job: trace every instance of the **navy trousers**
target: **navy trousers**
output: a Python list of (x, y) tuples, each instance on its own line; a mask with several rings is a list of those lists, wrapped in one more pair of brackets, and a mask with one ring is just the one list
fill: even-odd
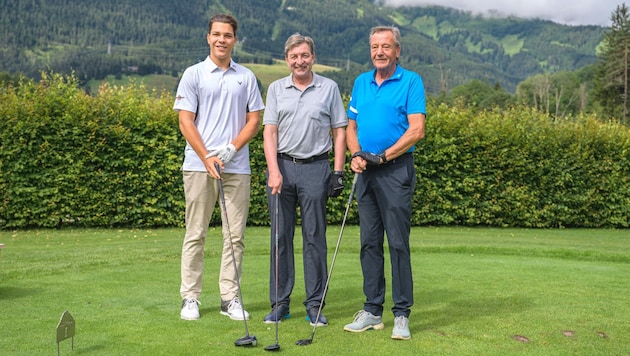
[(356, 188), (360, 225), (360, 235), (361, 247), (360, 258), (363, 276), (363, 290), (366, 297), (363, 309), (377, 316), (382, 316), (386, 289), (384, 270), (384, 233), (387, 235), (392, 275), (391, 285), (394, 304), (392, 310), (394, 316), (409, 316), (410, 308), (413, 304), (413, 282), (411, 266), (409, 241), (411, 224), (411, 206), (416, 180), (413, 155), (409, 153), (380, 166), (368, 166), (368, 169), (359, 175)]
[[(278, 198), (279, 204), (278, 233), (278, 303), (290, 304), (290, 298), (295, 282), (294, 251), (294, 236), (298, 214), (297, 210), (299, 205), (301, 219), (304, 280), (306, 298), (303, 303), (307, 308), (318, 307), (322, 301), (327, 274), (326, 210), (328, 184), (331, 173), (330, 165), (327, 160), (323, 160), (306, 163), (295, 163), (289, 160), (279, 159), (278, 163), (283, 179), (283, 184)], [(275, 257), (276, 212), (275, 208), (276, 196), (271, 194), (271, 190), (267, 187), (268, 206), (271, 217), (271, 241), (269, 295), (272, 307), (276, 302), (275, 287), (276, 275), (275, 271), (276, 255)]]

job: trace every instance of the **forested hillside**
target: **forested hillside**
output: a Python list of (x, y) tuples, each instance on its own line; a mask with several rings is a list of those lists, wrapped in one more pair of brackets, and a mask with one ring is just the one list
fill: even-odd
[(390, 8), (379, 6), (378, 1), (358, 0), (194, 0), (183, 1), (163, 0), (106, 0), (87, 2), (79, 0), (0, 0), (0, 72), (22, 73), (35, 78), (43, 68), (67, 74), (73, 70), (81, 80), (100, 79), (110, 74), (132, 71), (142, 74), (165, 73), (177, 76), (182, 69), (206, 56), (208, 50), (205, 38), (209, 16), (218, 12), (232, 12), (240, 22), (239, 36), (240, 42), (234, 57), (241, 62), (269, 63), (274, 58), (281, 58), (284, 40), (295, 31), (315, 38), (319, 62), (349, 69), (335, 76), (345, 90), (357, 72), (368, 68), (370, 62), (367, 41), (368, 29), (375, 25), (398, 25), (403, 33), (402, 63), (424, 76), (428, 92), (444, 92), (473, 79), (481, 79), (496, 83), (513, 93), (519, 82), (533, 75), (561, 71), (573, 71), (596, 61), (596, 48), (602, 38), (603, 28), (594, 26), (564, 26), (547, 21), (510, 18), (483, 18), (467, 13), (439, 7)]

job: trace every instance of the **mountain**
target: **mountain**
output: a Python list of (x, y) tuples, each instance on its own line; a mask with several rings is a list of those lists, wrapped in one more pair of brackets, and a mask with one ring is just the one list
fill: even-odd
[(206, 56), (208, 49), (205, 37), (210, 16), (218, 12), (231, 12), (239, 21), (238, 35), (240, 42), (234, 59), (269, 64), (275, 59), (282, 59), (284, 40), (296, 31), (314, 38), (319, 62), (348, 70), (335, 75), (343, 90), (347, 90), (355, 74), (370, 67), (368, 36), (371, 27), (377, 25), (397, 25), (402, 31), (401, 64), (421, 74), (430, 93), (439, 93), (474, 79), (481, 79), (498, 84), (509, 91), (514, 91), (518, 83), (535, 74), (577, 70), (596, 61), (596, 50), (606, 29), (598, 26), (567, 26), (543, 20), (530, 20), (515, 18), (487, 18), (443, 7), (388, 7), (380, 5), (381, 1), (357, 0), (201, 0), (105, 0), (89, 2), (78, 0), (0, 0), (0, 72), (22, 73), (35, 78), (43, 68), (65, 73), (73, 70), (81, 80), (104, 78), (108, 74), (132, 71), (144, 74), (159, 72), (177, 75), (182, 69)]

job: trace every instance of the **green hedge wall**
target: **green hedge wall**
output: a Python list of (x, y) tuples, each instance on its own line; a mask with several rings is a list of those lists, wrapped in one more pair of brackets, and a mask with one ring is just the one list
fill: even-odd
[(426, 138), (420, 145), (416, 159), (419, 181), (415, 197), (414, 225), (440, 225), (546, 227), (628, 227), (630, 223), (630, 129), (614, 123), (603, 123), (592, 117), (580, 117), (567, 120), (555, 120), (532, 109), (519, 107), (475, 114), (469, 110), (440, 106), (431, 110), (427, 123)]
[[(183, 226), (184, 204), (180, 167), (185, 143), (178, 129), (177, 116), (172, 109), (173, 93), (150, 91), (139, 82), (122, 87), (101, 86), (97, 97), (84, 94), (74, 77), (43, 73), (39, 82), (25, 80), (15, 87), (0, 88), (0, 229), (44, 227), (150, 227)], [(630, 129), (614, 123), (603, 123), (593, 117), (579, 117), (568, 120), (555, 120), (534, 110), (521, 107), (475, 113), (465, 108), (430, 105), (425, 139), (419, 143), (415, 157), (418, 177), (412, 224), (417, 225), (507, 226), (530, 227), (603, 227), (626, 228), (630, 225)], [(266, 226), (269, 222), (265, 193), (265, 160), (261, 133), (250, 143), (252, 170), (252, 193), (249, 225)], [(347, 170), (345, 194), (329, 201), (328, 221), (332, 224), (341, 223), (352, 177)], [(348, 219), (349, 224), (359, 223), (354, 201)], [(218, 223), (218, 209), (213, 220)]]
[(0, 226), (6, 228), (73, 226), (172, 226), (181, 224), (183, 205), (179, 170), (184, 141), (180, 138), (176, 116), (170, 108), (173, 104), (172, 95), (150, 93), (141, 85), (131, 85), (127, 87), (102, 87), (97, 97), (85, 95), (78, 87), (76, 79), (44, 74), (41, 83), (24, 82), (17, 88), (2, 92), (0, 114), (1, 120), (0, 187), (2, 191), (2, 206), (0, 210)]

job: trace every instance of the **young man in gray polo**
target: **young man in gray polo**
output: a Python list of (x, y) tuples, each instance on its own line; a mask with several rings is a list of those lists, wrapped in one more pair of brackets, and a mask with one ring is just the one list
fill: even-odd
[[(186, 205), (185, 219), (186, 231), (182, 247), (180, 293), (182, 298), (181, 319), (196, 320), (200, 318), (199, 308), (204, 266), (204, 249), (209, 223), (219, 195), (217, 179), (221, 179), (224, 188), (227, 211), (222, 216), (228, 216), (230, 236), (224, 219), (220, 247), (222, 254), (219, 281), (221, 300), (221, 313), (235, 320), (249, 319), (249, 314), (243, 310), (238, 295), (239, 282), (235, 276), (242, 277), (242, 262), (244, 247), (244, 237), (250, 197), (250, 168), (248, 142), (258, 133), (260, 122), (260, 112), (264, 106), (255, 75), (248, 69), (234, 62), (231, 57), (232, 50), (236, 44), (238, 24), (235, 18), (228, 14), (217, 14), (210, 19), (207, 40), (211, 53), (205, 60), (186, 69), (179, 84), (174, 109), (178, 112), (180, 129), (187, 142), (182, 170)], [(235, 261), (232, 261), (231, 244), (234, 248)], [(215, 170), (218, 163), (222, 172)]]

